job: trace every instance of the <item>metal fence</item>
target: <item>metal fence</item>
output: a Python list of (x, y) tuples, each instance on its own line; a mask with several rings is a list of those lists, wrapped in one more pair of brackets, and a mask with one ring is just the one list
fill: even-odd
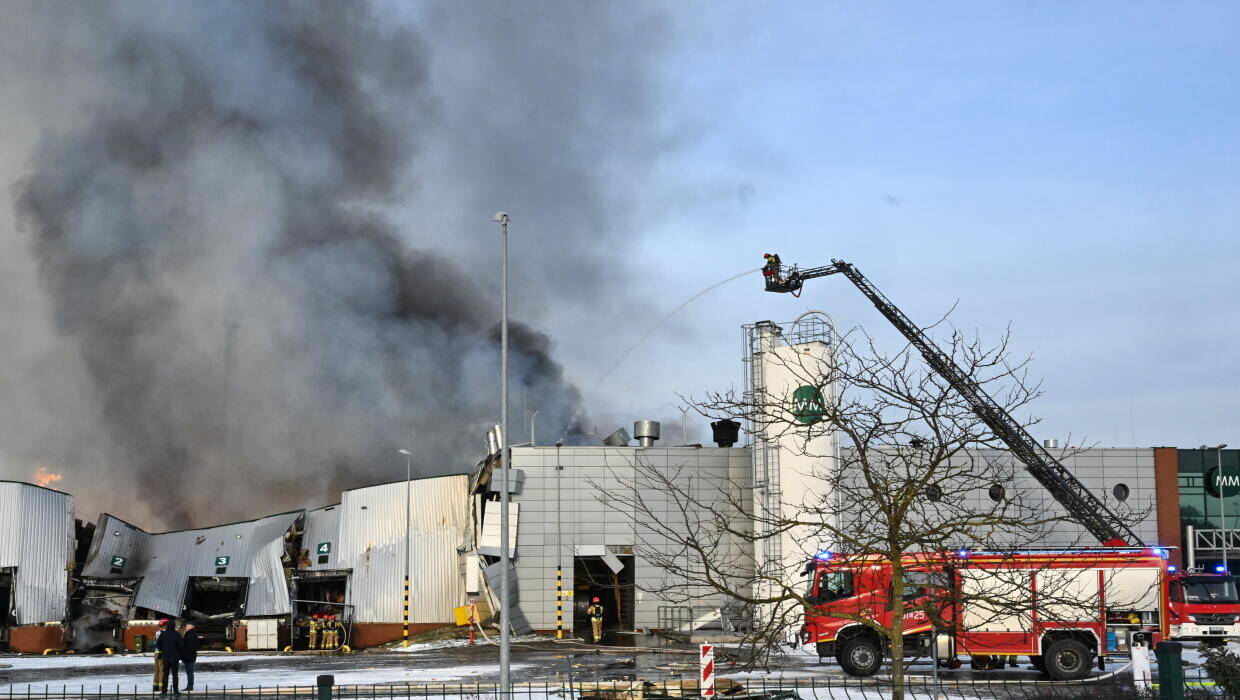
[[(184, 695), (188, 698), (227, 698), (250, 697), (302, 699), (381, 700), (407, 698), (454, 700), (660, 700), (701, 698), (701, 690), (695, 682), (594, 681), (566, 680), (549, 683), (516, 684), (510, 693), (499, 693), (496, 684), (482, 682), (351, 685), (311, 684), (298, 672), (287, 685), (246, 685), (219, 687), (204, 686)], [(1135, 687), (1130, 678), (1114, 677), (1099, 681), (1059, 682), (1031, 679), (935, 679), (924, 676), (911, 676), (903, 686), (904, 697), (913, 700), (948, 700), (1030, 698), (1038, 700), (1120, 700), (1161, 697), (1157, 679), (1149, 690)], [(833, 677), (787, 679), (761, 678), (734, 680), (720, 678), (715, 697), (725, 700), (885, 700), (895, 697), (895, 690), (889, 680)], [(21, 686), (0, 687), (1, 700), (96, 700), (161, 697), (147, 686), (97, 686), (35, 682)], [(1181, 697), (1191, 700), (1231, 697), (1201, 669), (1190, 669), (1182, 693), (1162, 697)]]

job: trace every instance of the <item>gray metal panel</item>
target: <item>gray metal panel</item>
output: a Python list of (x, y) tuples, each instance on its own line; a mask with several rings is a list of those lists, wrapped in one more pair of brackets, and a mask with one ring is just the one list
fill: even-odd
[[(200, 529), (157, 534), (150, 534), (107, 514), (102, 517), (96, 536), (97, 546), (93, 545), (82, 575), (101, 578), (142, 578), (131, 604), (173, 616), (181, 615), (189, 577), (216, 576), (216, 557), (229, 556), (229, 562), (222, 576), (249, 578), (246, 613), (252, 616), (288, 614), (291, 610), (289, 595), (282, 562), (285, 534), (303, 513), (296, 511), (245, 522)], [(121, 574), (110, 574), (111, 556), (124, 556), (128, 560)]]
[[(100, 516), (82, 572), (82, 577), (106, 579), (124, 579), (135, 577), (130, 573), (137, 565), (137, 557), (143, 549), (150, 534), (108, 513), (104, 513)], [(111, 565), (114, 557), (122, 557), (126, 562), (117, 573), (113, 573)]]
[(72, 495), (21, 482), (0, 482), (0, 567), (14, 567), (14, 599), (18, 625), (65, 621), (68, 604), (68, 572), (73, 562), (75, 539)]
[[(307, 512), (302, 548), (308, 549), (310, 564), (305, 570), (313, 571), (338, 569), (339, 552), (341, 503)], [(322, 543), (330, 543), (330, 551), (326, 563), (320, 564), (317, 549)]]
[[(342, 499), (337, 568), (352, 570), (347, 602), (354, 605), (355, 622), (393, 623), (402, 621), (406, 518), (406, 481), (346, 491)], [(453, 609), (465, 603), (464, 578), (461, 571), (460, 554), (469, 542), (470, 515), (469, 478), (464, 474), (413, 480), (407, 483), (412, 504), (410, 569), (411, 576), (410, 621), (416, 623), (451, 623)]]

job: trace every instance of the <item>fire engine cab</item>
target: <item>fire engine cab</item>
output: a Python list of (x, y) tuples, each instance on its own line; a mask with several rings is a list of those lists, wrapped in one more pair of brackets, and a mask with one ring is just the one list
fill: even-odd
[[(1167, 636), (1168, 588), (1167, 551), (1159, 548), (1092, 548), (1051, 551), (985, 552), (963, 550), (951, 553), (911, 554), (902, 559), (904, 656), (935, 659), (942, 666), (957, 667), (957, 655), (972, 656), (974, 670), (1001, 667), (1003, 657), (1028, 656), (1035, 667), (1058, 680), (1081, 679), (1095, 662), (1111, 655), (1129, 655), (1133, 643), (1151, 644)], [(823, 553), (807, 567), (812, 573), (802, 642), (816, 644), (820, 658), (834, 657), (849, 675), (870, 676), (878, 671), (891, 650), (874, 626), (892, 628), (892, 564), (875, 556), (854, 557)]]
[(1234, 577), (1221, 572), (1211, 573), (1196, 571), (1173, 573), (1169, 582), (1169, 618), (1171, 639), (1201, 641), (1213, 646), (1221, 646), (1230, 638), (1240, 638), (1240, 598)]

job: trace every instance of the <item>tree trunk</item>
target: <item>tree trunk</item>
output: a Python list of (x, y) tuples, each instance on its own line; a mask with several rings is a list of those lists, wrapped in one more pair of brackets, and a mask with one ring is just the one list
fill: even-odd
[(903, 588), (903, 571), (898, 553), (893, 559), (892, 572), (891, 597), (892, 618), (890, 629), (892, 700), (903, 700), (905, 687), (904, 680), (905, 671), (903, 654), (904, 640), (903, 635), (904, 621)]

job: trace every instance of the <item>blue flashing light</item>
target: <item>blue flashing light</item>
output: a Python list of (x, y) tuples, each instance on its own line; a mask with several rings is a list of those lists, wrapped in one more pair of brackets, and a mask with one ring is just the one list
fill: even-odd
[(1155, 554), (1164, 559), (1169, 559), (1169, 552), (1167, 548), (1159, 547), (1151, 547), (1151, 552)]
[(826, 561), (831, 559), (832, 555), (831, 551), (823, 550), (819, 550), (816, 555), (816, 559), (820, 561)]
[(1215, 568), (1215, 572), (1220, 573), (1226, 573), (1226, 567), (1222, 565), (1217, 565)]
[(1173, 573), (1177, 571), (1177, 567), (1174, 565), (1170, 565), (1166, 568), (1169, 573)]
[(956, 553), (959, 558), (968, 558), (970, 553), (968, 549), (959, 549)]

